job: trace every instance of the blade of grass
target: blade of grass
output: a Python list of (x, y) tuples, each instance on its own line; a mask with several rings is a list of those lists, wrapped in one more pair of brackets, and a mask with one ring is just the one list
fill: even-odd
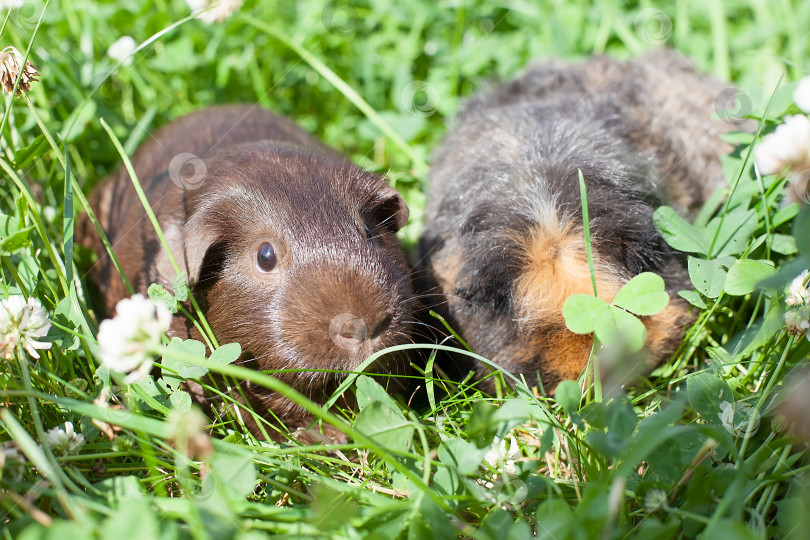
[(70, 181), (71, 171), (70, 158), (67, 149), (67, 145), (64, 143), (64, 155), (65, 171), (63, 211), (63, 248), (65, 264), (65, 270), (66, 280), (69, 284), (73, 282), (73, 253), (74, 231), (74, 217), (73, 194), (72, 184)]
[[(423, 481), (421, 477), (395, 457), (392, 451), (381, 446), (372, 438), (356, 430), (342, 419), (307, 398), (295, 389), (281, 381), (264, 373), (247, 368), (230, 364), (220, 364), (178, 351), (175, 356), (180, 360), (194, 366), (207, 367), (209, 371), (243, 380), (250, 380), (253, 384), (262, 386), (292, 401), (317, 418), (337, 428), (345, 433), (360, 445), (372, 451), (387, 463), (410, 480), (423, 493), (445, 511), (452, 512), (451, 508), (443, 498)], [(401, 347), (414, 348), (414, 345)]]
[[(21, 369), (21, 373), (24, 386), (29, 395), (27, 399), (36, 434), (43, 446), (44, 454), (49, 465), (50, 478), (58, 488), (64, 489), (66, 488), (75, 493), (81, 493), (81, 490), (64, 474), (56, 460), (49, 446), (46, 442), (46, 438), (42, 420), (37, 402), (32, 395), (34, 391), (28, 366), (28, 359), (21, 346), (18, 345), (17, 356)], [(12, 421), (16, 420), (9, 412)], [(24, 436), (30, 439), (26, 431)]]
[(25, 199), (31, 211), (37, 231), (44, 245), (45, 250), (54, 267), (57, 271), (61, 287), (65, 296), (69, 295), (69, 288), (65, 276), (65, 266), (62, 260), (56, 252), (54, 248), (55, 243), (51, 241), (47, 233), (39, 212), (39, 208), (38, 204), (28, 188), (22, 181), (11, 166), (5, 159), (0, 158), (0, 167), (4, 171), (17, 187)]
[[(745, 157), (726, 200), (723, 210), (720, 216), (720, 222), (716, 230), (709, 248), (706, 258), (710, 259), (714, 248), (717, 241), (732, 200), (744, 172), (747, 164), (750, 160), (755, 146), (755, 144), (751, 144), (746, 153)], [(754, 136), (754, 141), (759, 139), (767, 117), (774, 102), (778, 90), (784, 77), (782, 76), (778, 81), (771, 95)]]
[[(143, 190), (133, 166), (120, 141), (103, 118), (99, 118), (99, 122), (107, 133), (122, 160), (131, 180), (132, 184), (155, 231), (163, 248), (167, 254), (174, 270), (179, 275), (182, 271), (173, 254), (155, 214)], [(199, 321), (193, 321), (203, 337), (208, 341), (208, 346), (213, 350), (219, 346), (203, 312), (191, 291), (189, 297)]]
[(38, 125), (44, 137), (45, 137), (60, 163), (66, 172), (66, 181), (69, 177), (71, 184), (70, 190), (80, 201), (98, 234), (103, 244), (115, 267), (121, 276), (130, 294), (134, 294), (134, 290), (129, 281), (122, 270), (119, 262), (113, 251), (108, 239), (96, 217), (89, 203), (68, 166), (52, 135), (45, 125), (32, 102), (26, 98), (26, 102)]
[(323, 408), (327, 409), (333, 406), (339, 398), (355, 381), (364, 371), (381, 357), (394, 352), (415, 349), (427, 349), (447, 351), (469, 356), (485, 364), (494, 370), (502, 373), (513, 381), (516, 387), (520, 387), (521, 380), (509, 372), (504, 370), (497, 364), (473, 352), (453, 347), (435, 344), (405, 344), (384, 349), (373, 354), (364, 361), (349, 375), (344, 380), (325, 404)]
[(6, 10), (6, 14), (1, 27), (0, 28), (0, 37), (1, 39), (5, 31), (7, 23), (10, 18), (13, 8), (10, 4)]
[(43, 450), (34, 440), (16, 417), (11, 412), (9, 409), (3, 408), (0, 411), (0, 418), (11, 436), (16, 442), (20, 449), (31, 462), (48, 480), (52, 482), (57, 489), (64, 489), (60, 475), (56, 472), (61, 468), (56, 464), (52, 463)]
[(433, 310), (429, 310), (430, 315), (440, 321), (443, 325), (460, 344), (466, 349), (471, 352), (475, 352), (473, 350), (461, 336), (453, 329), (449, 323), (444, 317)]
[[(590, 277), (595, 297), (598, 297), (597, 284), (593, 259), (591, 238), (589, 224), (589, 210), (586, 185), (582, 171), (578, 168), (578, 176), (581, 200), (581, 208), (583, 219), (583, 231)], [(590, 356), (589, 368), (593, 375), (594, 393), (594, 399), (598, 402), (602, 402), (602, 397), (601, 378), (599, 373), (598, 354), (595, 353), (598, 349), (598, 343), (595, 333), (593, 336), (593, 343)]]
[[(70, 180), (71, 185), (70, 189), (71, 193), (78, 197), (101, 240), (115, 267), (121, 276), (125, 285), (132, 295), (134, 290), (122, 270), (119, 262), (113, 251), (108, 239), (83, 193), (68, 164), (61, 152), (50, 132), (44, 124), (32, 102), (25, 96), (26, 103), (43, 135), (48, 142), (55, 155), (66, 172), (65, 178)], [(73, 305), (83, 330), (89, 335), (93, 335), (85, 312), (77, 301), (77, 295), (75, 283), (69, 288), (66, 281), (63, 286), (66, 290), (65, 296), (71, 296), (74, 301)], [(65, 266), (53, 251), (52, 243), (47, 243), (47, 247), (52, 254), (50, 258), (59, 262), (55, 266), (63, 271), (59, 274), (61, 280), (66, 275)], [(84, 340), (83, 347), (96, 353), (97, 344), (93, 341)], [(32, 199), (26, 187), (23, 192), (30, 204)], [(34, 209), (35, 218), (39, 220), (39, 213)], [(5, 167), (0, 159), (0, 166)], [(71, 259), (68, 264), (74, 264)], [(17, 185), (23, 185), (19, 181)]]
[(725, 7), (725, 0), (711, 0), (709, 4), (710, 24), (713, 45), (712, 49), (714, 53), (714, 73), (722, 80), (730, 80), (728, 40)]
[(581, 169), (578, 169), (578, 176), (581, 199), (581, 208), (583, 219), (583, 230), (588, 264), (594, 295), (598, 297), (596, 276), (592, 252), (592, 246), (589, 225), (589, 217), (587, 193), (584, 177)]

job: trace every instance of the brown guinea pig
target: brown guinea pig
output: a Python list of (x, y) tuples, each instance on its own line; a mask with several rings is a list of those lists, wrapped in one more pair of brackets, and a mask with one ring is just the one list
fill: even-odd
[[(582, 171), (587, 186), (591, 234), (599, 297), (610, 301), (623, 284), (639, 273), (650, 271), (663, 276), (672, 301), (662, 313), (643, 319), (647, 330), (646, 349), (654, 360), (673, 354), (685, 328), (693, 319), (685, 302), (672, 293), (691, 286), (682, 258), (667, 246), (653, 224), (652, 213), (663, 202), (689, 217), (717, 187), (724, 185), (720, 156), (732, 148), (718, 136), (739, 126), (715, 117), (715, 101), (727, 87), (698, 73), (688, 61), (671, 50), (657, 50), (625, 63), (600, 55), (575, 65), (556, 60), (538, 61), (525, 74), (469, 101), (432, 161), (425, 226), (420, 242), (421, 264), (416, 275), (424, 276), (423, 293), (440, 292), (443, 302), (435, 306), (475, 351), (535, 385), (539, 378), (548, 392), (564, 379), (576, 379), (588, 361), (593, 337), (569, 332), (561, 311), (566, 298), (575, 293), (593, 294), (584, 241), (578, 169)], [(487, 366), (456, 360), (462, 370), (475, 369), (481, 378), (491, 372)]]
[[(259, 107), (236, 105), (207, 108), (181, 118), (158, 130), (132, 157), (134, 168), (180, 268), (188, 274), (193, 290), (219, 343), (239, 342), (243, 350), (242, 361), (259, 370), (301, 370), (275, 375), (311, 399), (322, 403), (338, 385), (343, 375), (309, 370), (353, 370), (373, 352), (409, 340), (413, 303), (409, 267), (395, 234), (408, 220), (408, 210), (401, 196), (378, 176), (359, 169), (337, 153), (326, 148), (288, 120)], [(141, 204), (123, 166), (96, 189), (90, 202), (124, 270), (136, 291), (145, 293), (152, 282), (170, 289), (176, 273)], [(80, 241), (101, 255), (91, 274), (104, 296), (109, 315), (118, 301), (129, 294), (88, 220), (80, 228)], [(246, 380), (241, 387), (255, 412), (268, 419), (276, 417), (290, 429), (307, 425), (310, 420), (294, 403)], [(369, 371), (377, 373), (405, 374), (408, 365), (405, 358), (388, 355)], [(178, 314), (171, 324), (170, 335), (201, 338), (188, 319)], [(258, 434), (258, 426), (243, 412), (250, 429)], [(267, 428), (273, 439), (282, 436)]]

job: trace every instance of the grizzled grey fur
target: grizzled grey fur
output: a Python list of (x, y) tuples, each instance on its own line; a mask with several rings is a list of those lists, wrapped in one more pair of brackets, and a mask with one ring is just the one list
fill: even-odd
[[(518, 247), (532, 228), (550, 219), (566, 219), (582, 225), (578, 168), (583, 172), (588, 192), (591, 234), (595, 248), (626, 278), (647, 270), (663, 275), (670, 294), (689, 285), (682, 259), (670, 250), (652, 223), (652, 213), (663, 202), (690, 217), (717, 187), (725, 185), (719, 156), (732, 148), (718, 137), (739, 127), (715, 116), (715, 99), (727, 86), (696, 71), (690, 62), (671, 50), (657, 50), (625, 62), (598, 55), (576, 65), (550, 59), (536, 62), (521, 76), (473, 98), (464, 106), (432, 163), (424, 234), (420, 242), (420, 276), (423, 292), (438, 293), (434, 262), (457, 250), (462, 260), (451, 291), (436, 299), (435, 306), (479, 353), (536, 383), (538, 372), (547, 389), (559, 382), (548, 366), (556, 361), (552, 354), (527, 351), (519, 343), (527, 335), (541, 331), (521, 324), (514, 284), (523, 264)], [(489, 372), (485, 367), (460, 360), (462, 369), (476, 368), (480, 376)], [(675, 345), (681, 329), (673, 329)]]

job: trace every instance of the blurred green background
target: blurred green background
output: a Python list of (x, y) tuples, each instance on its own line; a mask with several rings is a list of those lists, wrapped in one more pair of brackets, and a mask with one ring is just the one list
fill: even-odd
[[(187, 112), (214, 103), (253, 102), (286, 115), (366, 167), (387, 174), (408, 200), (415, 222), (405, 233), (410, 244), (418, 233), (427, 163), (464, 97), (519, 73), (532, 58), (549, 56), (573, 59), (597, 52), (626, 58), (654, 46), (672, 46), (691, 57), (702, 70), (738, 84), (750, 98), (730, 105), (745, 113), (760, 106), (783, 74), (793, 81), (808, 69), (810, 1), (681, 0), (655, 3), (608, 0), (588, 3), (557, 0), (517, 1), (414, 1), (372, 0), (360, 2), (314, 0), (288, 1), (246, 1), (229, 19), (210, 25), (191, 17), (189, 5), (183, 0), (150, 2), (57, 0), (48, 3), (29, 56), (43, 75), (30, 96), (49, 127), (67, 140), (74, 168), (90, 186), (121, 162), (97, 119), (103, 116), (131, 152), (155, 128)], [(46, 3), (30, 0), (9, 12), (1, 39), (25, 52)], [(347, 89), (335, 86), (312, 62), (322, 62), (379, 115), (372, 119), (347, 97)], [(4, 139), (7, 152), (11, 142), (31, 143), (28, 132), (36, 132), (33, 118), (8, 124)], [(31, 172), (31, 179), (45, 186), (46, 195), (56, 207), (59, 199), (49, 192), (51, 176), (59, 171), (45, 158)], [(107, 53), (110, 46), (125, 35), (142, 47), (122, 65)], [(12, 114), (28, 114), (17, 99)], [(401, 139), (385, 137), (382, 122)]]

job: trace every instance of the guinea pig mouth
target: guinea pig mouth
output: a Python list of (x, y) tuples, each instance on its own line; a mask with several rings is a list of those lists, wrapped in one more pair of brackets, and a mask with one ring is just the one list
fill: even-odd
[[(322, 391), (339, 385), (350, 373), (355, 371), (371, 356), (389, 347), (402, 344), (410, 340), (409, 331), (398, 315), (384, 310), (378, 314), (366, 312), (364, 318), (353, 312), (341, 312), (322, 324), (323, 329), (307, 336), (297, 335), (296, 351), (298, 358), (295, 364), (305, 369), (290, 378), (289, 383), (306, 393)], [(405, 387), (397, 375), (407, 375), (410, 365), (408, 355), (400, 350), (381, 355), (362, 370), (368, 375), (377, 375), (380, 383), (391, 388)], [(313, 369), (306, 372), (306, 367)]]
[[(384, 349), (411, 341), (411, 322), (414, 306), (413, 294), (404, 278), (389, 268), (370, 268), (352, 266), (348, 260), (345, 268), (337, 268), (328, 264), (301, 266), (288, 279), (277, 301), (285, 308), (273, 325), (276, 331), (278, 362), (267, 362), (313, 371), (293, 383), (297, 387), (314, 384), (333, 376), (355, 371), (367, 358)], [(407, 361), (399, 360), (397, 354), (384, 354), (364, 371), (368, 373), (401, 373)]]

